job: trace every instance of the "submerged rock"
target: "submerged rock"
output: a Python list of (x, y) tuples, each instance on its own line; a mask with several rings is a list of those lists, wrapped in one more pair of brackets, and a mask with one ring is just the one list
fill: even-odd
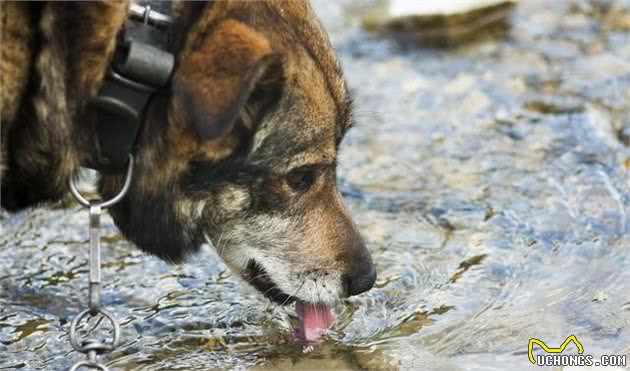
[(584, 112), (585, 108), (583, 103), (578, 99), (566, 96), (535, 96), (537, 97), (525, 101), (524, 107), (528, 110), (544, 114), (571, 114)]
[(481, 38), (494, 37), (505, 33), (508, 28), (508, 19), (516, 4), (516, 0), (449, 0), (419, 1), (391, 0), (386, 10), (380, 9), (364, 16), (363, 24), (366, 29), (391, 35), (403, 42), (413, 42), (425, 45), (436, 46), (449, 46)]

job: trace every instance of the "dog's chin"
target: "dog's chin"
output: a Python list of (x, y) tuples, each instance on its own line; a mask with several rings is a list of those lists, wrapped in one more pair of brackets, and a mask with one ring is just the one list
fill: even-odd
[(258, 263), (254, 260), (250, 260), (242, 274), (247, 281), (272, 301), (283, 306), (296, 302), (296, 310), (298, 318), (298, 322), (297, 327), (293, 330), (296, 336), (308, 342), (314, 342), (324, 334), (333, 325), (335, 318), (330, 305), (323, 303), (311, 303), (305, 302), (296, 297), (287, 294), (277, 287), (276, 283), (269, 276), (262, 265)]
[(261, 265), (252, 259), (248, 263), (244, 271), (241, 273), (244, 279), (259, 291), (266, 297), (272, 301), (282, 306), (291, 304), (296, 301), (297, 298), (286, 293), (280, 289)]

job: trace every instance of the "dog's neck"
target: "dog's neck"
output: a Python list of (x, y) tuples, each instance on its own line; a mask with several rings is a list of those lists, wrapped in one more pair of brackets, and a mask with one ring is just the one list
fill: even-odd
[[(7, 165), (2, 167), (2, 205), (8, 209), (15, 210), (41, 202), (59, 200), (68, 190), (68, 181), (80, 166), (90, 161), (94, 147), (95, 115), (88, 108), (89, 103), (98, 93), (115, 50), (117, 37), (127, 21), (129, 3), (125, 1), (115, 2), (60, 2), (34, 3), (21, 5), (29, 15), (31, 24), (22, 26), (34, 31), (30, 39), (16, 39), (16, 48), (29, 48), (30, 59), (22, 66), (15, 66), (26, 71), (17, 83), (23, 89), (10, 93), (22, 98), (16, 102), (17, 107), (11, 117), (3, 116), (2, 144), (10, 143), (12, 148), (2, 160)], [(207, 3), (190, 3), (175, 1), (173, 7), (174, 25), (171, 30), (169, 48), (174, 54), (178, 53), (185, 39), (184, 35), (201, 12), (199, 7)]]
[(166, 120), (168, 100), (163, 99), (169, 95), (174, 65), (174, 56), (179, 54), (185, 41), (184, 36), (206, 8), (212, 7), (212, 3), (185, 3), (181, 1), (170, 2), (144, 0), (130, 3), (127, 21), (123, 29), (118, 32), (116, 49), (113, 57), (109, 56), (111, 65), (101, 83), (99, 94), (91, 99), (89, 105), (96, 113), (96, 130), (91, 130), (94, 138), (89, 162), (84, 165), (105, 173), (117, 173), (123, 170), (130, 154), (133, 154), (148, 107), (152, 100), (161, 105), (159, 112), (164, 113), (158, 119)]

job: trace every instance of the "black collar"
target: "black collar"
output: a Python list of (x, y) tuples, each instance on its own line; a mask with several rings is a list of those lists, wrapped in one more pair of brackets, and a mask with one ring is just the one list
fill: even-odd
[[(168, 39), (168, 30), (171, 24), (170, 9), (171, 2), (149, 2), (145, 5), (131, 4), (126, 25), (118, 40), (114, 56), (98, 95), (92, 102), (97, 112), (96, 137), (92, 159), (86, 166), (102, 172), (118, 172), (125, 168), (129, 155), (133, 151), (143, 122), (147, 105), (154, 94), (168, 85), (174, 68), (174, 56), (167, 51)], [(160, 12), (153, 10), (151, 3), (157, 8)]]

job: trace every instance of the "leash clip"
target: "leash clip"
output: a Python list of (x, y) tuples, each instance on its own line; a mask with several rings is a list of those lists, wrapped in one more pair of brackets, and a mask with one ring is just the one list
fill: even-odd
[[(88, 360), (78, 361), (69, 370), (74, 371), (84, 368), (89, 368), (104, 371), (110, 371), (107, 367), (98, 361), (98, 356), (104, 353), (113, 351), (117, 347), (120, 340), (120, 324), (110, 313), (101, 308), (100, 301), (101, 276), (100, 218), (102, 210), (112, 206), (121, 200), (129, 190), (133, 171), (133, 157), (129, 155), (127, 174), (122, 188), (119, 193), (109, 200), (87, 200), (81, 195), (76, 186), (74, 176), (69, 183), (71, 193), (82, 206), (89, 209), (89, 226), (90, 242), (89, 265), (89, 284), (88, 307), (76, 316), (71, 323), (69, 336), (71, 344), (76, 351), (87, 355)], [(80, 322), (89, 316), (93, 317), (100, 315), (108, 321), (114, 331), (110, 341), (87, 337), (80, 339), (78, 333)], [(99, 320), (92, 331), (103, 322)]]

